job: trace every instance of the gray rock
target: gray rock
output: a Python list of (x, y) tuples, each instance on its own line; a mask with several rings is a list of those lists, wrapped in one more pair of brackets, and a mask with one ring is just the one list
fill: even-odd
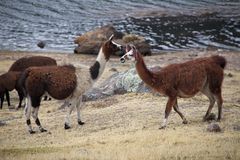
[[(118, 72), (109, 77), (108, 79), (101, 84), (99, 88), (94, 88), (89, 91), (83, 96), (83, 100), (86, 101), (95, 100), (101, 98), (103, 98), (117, 94), (123, 94), (129, 92), (141, 93), (146, 92), (152, 92), (152, 90), (147, 86), (144, 83), (140, 78), (137, 73), (135, 67), (124, 72)], [(153, 67), (149, 69), (153, 71), (157, 71), (161, 68), (159, 67)]]
[(233, 130), (238, 131), (240, 131), (240, 125), (234, 125), (233, 128)]
[(214, 123), (210, 123), (207, 128), (207, 131), (212, 132), (221, 132), (222, 130), (220, 126), (218, 125), (220, 124)]
[(45, 47), (46, 43), (44, 41), (40, 41), (37, 45), (39, 48), (43, 49)]
[(0, 126), (5, 126), (6, 124), (6, 122), (4, 121), (0, 121)]

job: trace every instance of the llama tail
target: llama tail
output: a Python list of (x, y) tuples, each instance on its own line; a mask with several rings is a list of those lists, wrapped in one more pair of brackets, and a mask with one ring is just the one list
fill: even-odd
[(226, 63), (227, 63), (225, 58), (221, 56), (215, 55), (217, 56), (212, 56), (213, 61), (217, 64), (222, 68), (224, 69), (226, 65)]
[(25, 98), (27, 96), (26, 85), (25, 87), (25, 82), (27, 78), (29, 73), (29, 69), (27, 69), (21, 73), (20, 78), (19, 77), (17, 84), (18, 82), (18, 85), (23, 92)]

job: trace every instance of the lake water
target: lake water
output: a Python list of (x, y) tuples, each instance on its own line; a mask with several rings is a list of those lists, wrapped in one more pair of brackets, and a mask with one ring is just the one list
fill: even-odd
[(147, 39), (154, 51), (165, 50), (182, 50), (192, 48), (204, 48), (211, 46), (231, 50), (240, 50), (240, 0), (165, 0), (160, 1), (154, 0), (74, 0), (0, 0), (0, 50), (40, 51), (36, 44), (40, 41), (46, 41), (46, 47), (41, 51), (47, 51), (72, 52), (76, 45), (73, 42), (75, 37), (95, 28), (101, 26), (108, 24), (112, 24), (120, 31), (142, 35)]

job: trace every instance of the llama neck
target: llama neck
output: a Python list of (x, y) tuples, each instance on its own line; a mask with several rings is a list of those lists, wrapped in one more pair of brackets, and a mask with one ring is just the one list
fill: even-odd
[(102, 74), (105, 68), (106, 62), (107, 64), (107, 59), (106, 59), (104, 54), (102, 48), (101, 48), (98, 55), (96, 60), (95, 62), (90, 68), (91, 77), (94, 81), (98, 79)]
[(136, 65), (136, 69), (140, 78), (148, 85), (151, 86), (153, 85), (153, 75), (151, 71), (147, 68), (145, 63), (142, 57), (141, 56), (140, 54), (139, 56), (139, 60), (136, 62), (135, 67)]

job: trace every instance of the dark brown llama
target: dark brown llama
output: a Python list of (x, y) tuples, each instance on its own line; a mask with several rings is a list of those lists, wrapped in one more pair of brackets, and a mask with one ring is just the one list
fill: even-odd
[(66, 129), (70, 129), (70, 116), (74, 107), (78, 108), (77, 109), (77, 116), (79, 125), (84, 125), (80, 118), (80, 105), (82, 100), (82, 96), (84, 92), (91, 88), (94, 82), (100, 77), (104, 70), (105, 66), (109, 59), (111, 54), (121, 49), (121, 46), (112, 41), (113, 37), (112, 35), (109, 40), (104, 43), (100, 48), (99, 53), (95, 62), (91, 67), (80, 66), (76, 67), (72, 66), (59, 66), (37, 67), (31, 67), (27, 69), (21, 77), (21, 81), (24, 85), (27, 93), (27, 104), (25, 109), (26, 117), (26, 121), (30, 134), (34, 133), (31, 126), (30, 115), (35, 119), (35, 122), (39, 128), (41, 132), (47, 131), (42, 127), (38, 117), (38, 112), (40, 105), (41, 101), (41, 97), (46, 93), (52, 97), (58, 100), (64, 100), (69, 107), (68, 108), (69, 110), (66, 116), (64, 127)]
[(13, 91), (11, 90), (16, 89), (19, 95), (20, 102), (22, 101), (23, 95), (21, 88), (18, 86), (17, 81), (19, 79), (21, 72), (17, 72), (12, 71), (5, 73), (0, 76), (0, 96), (1, 102), (0, 107), (2, 110), (2, 107), (4, 99), (4, 93), (8, 94), (6, 96), (8, 103), (9, 107), (10, 106), (10, 102), (9, 98), (8, 91)]
[[(57, 64), (56, 60), (52, 58), (44, 56), (32, 56), (30, 57), (23, 57), (15, 61), (11, 66), (7, 73), (4, 74), (6, 74), (5, 77), (8, 76), (8, 79), (2, 80), (1, 79), (3, 79), (3, 77), (1, 78), (0, 79), (0, 81), (5, 81), (7, 80), (9, 82), (4, 82), (6, 84), (15, 84), (13, 89), (10, 90), (6, 88), (10, 88), (14, 85), (11, 85), (11, 87), (5, 86), (4, 88), (4, 84), (0, 90), (1, 90), (5, 89), (6, 99), (9, 107), (11, 105), (10, 102), (9, 90), (10, 91), (16, 88), (19, 98), (19, 104), (17, 108), (15, 109), (19, 109), (21, 106), (24, 95), (21, 85), (20, 87), (17, 82), (19, 77), (19, 73), (17, 79), (13, 78), (14, 77), (10, 75), (16, 74), (17, 72), (20, 73), (24, 71), (26, 69), (32, 66), (56, 66)], [(1, 100), (1, 109), (4, 99), (4, 93), (0, 92)], [(3, 84), (3, 82), (1, 83)]]
[(215, 101), (217, 101), (218, 109), (218, 121), (220, 121), (222, 112), (222, 104), (223, 102), (221, 92), (221, 88), (223, 80), (223, 70), (226, 64), (225, 58), (217, 55), (209, 57), (204, 58), (200, 58), (182, 63), (178, 64), (172, 64), (158, 71), (152, 72), (147, 68), (141, 55), (134, 46), (126, 46), (127, 53), (120, 59), (123, 64), (126, 58), (134, 61), (136, 68), (137, 72), (140, 77), (145, 83), (156, 91), (165, 95), (168, 96), (168, 100), (165, 111), (165, 114), (162, 126), (159, 128), (161, 129), (166, 127), (168, 117), (173, 107), (182, 119), (184, 124), (186, 124), (187, 120), (180, 110), (177, 101), (177, 97), (187, 98), (192, 97), (199, 92), (203, 93), (205, 95), (209, 98), (210, 104), (206, 113), (203, 119), (205, 121), (211, 112), (214, 105)]

